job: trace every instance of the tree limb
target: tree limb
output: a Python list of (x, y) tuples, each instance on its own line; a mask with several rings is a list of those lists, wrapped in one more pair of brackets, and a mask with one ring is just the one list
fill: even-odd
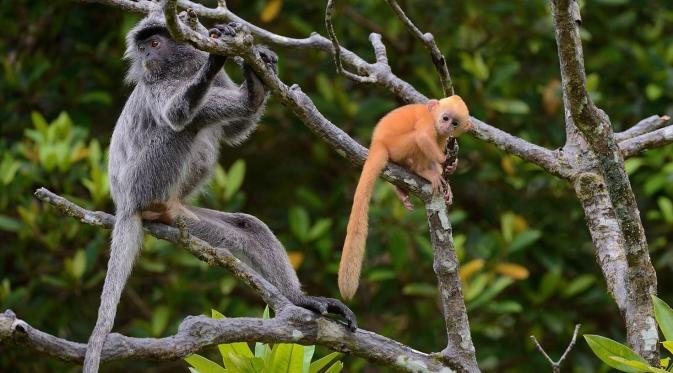
[(646, 239), (635, 197), (625, 170), (622, 153), (614, 136), (609, 118), (605, 113), (594, 105), (587, 91), (583, 55), (579, 27), (581, 19), (578, 0), (551, 0), (562, 82), (564, 105), (567, 113), (566, 120), (567, 133), (573, 127), (578, 128), (593, 154), (591, 157), (604, 177), (606, 183), (599, 187), (607, 189), (611, 205), (614, 210), (624, 241), (625, 252), (629, 270), (627, 285), (628, 301), (626, 311), (635, 322), (627, 324), (627, 338), (631, 347), (652, 364), (658, 363), (658, 336), (650, 296), (656, 293), (657, 284), (656, 273), (651, 263)]
[[(235, 277), (247, 285), (277, 311), (277, 316), (270, 320), (247, 318), (230, 318), (217, 320), (202, 316), (191, 316), (183, 320), (176, 335), (164, 338), (134, 338), (112, 333), (105, 342), (102, 360), (134, 358), (144, 358), (164, 360), (181, 358), (210, 345), (237, 341), (286, 342), (323, 345), (337, 351), (347, 352), (375, 362), (395, 367), (404, 371), (417, 372), (418, 366), (425, 366), (430, 371), (435, 372), (450, 367), (462, 372), (467, 370), (456, 361), (440, 360), (430, 355), (412, 349), (400, 343), (372, 332), (360, 329), (352, 333), (341, 323), (318, 315), (305, 309), (294, 306), (271, 284), (244, 263), (233, 256), (227, 248), (212, 246), (193, 236), (181, 237), (179, 229), (158, 223), (143, 222), (145, 231), (155, 237), (176, 243), (185, 243), (188, 251), (204, 262), (220, 265), (230, 270)], [(8, 310), (0, 316), (0, 341), (10, 341), (38, 350), (65, 361), (82, 362), (87, 345), (58, 338), (33, 328)], [(64, 198), (55, 194), (44, 188), (39, 188), (35, 194), (37, 198), (52, 205), (62, 213), (85, 223), (106, 228), (113, 228), (115, 217), (104, 212), (87, 210)]]
[(626, 158), (638, 155), (650, 149), (667, 145), (673, 143), (673, 126), (669, 126), (633, 137), (618, 143), (624, 158)]
[(545, 357), (547, 361), (551, 364), (553, 373), (560, 373), (560, 369), (561, 365), (564, 361), (569, 353), (575, 345), (578, 332), (582, 324), (576, 324), (575, 328), (570, 342), (562, 356), (557, 361), (553, 361), (545, 351), (542, 347), (538, 341), (535, 336), (531, 335), (530, 337), (539, 352)]
[(468, 372), (479, 372), (478, 368), (467, 315), (459, 272), (459, 262), (456, 256), (451, 226), (449, 221), (446, 203), (443, 196), (438, 195), (433, 197), (431, 201), (426, 202), (425, 206), (433, 250), (433, 268), (437, 278), (440, 301), (448, 339), (447, 346), (442, 352), (442, 356), (448, 361), (458, 361)]
[(430, 33), (423, 34), (419, 29), (407, 16), (403, 10), (395, 0), (385, 0), (409, 30), (412, 35), (421, 42), (430, 52), (432, 60), (439, 75), (444, 97), (454, 95), (454, 89), (448, 67), (444, 56), (439, 49), (434, 39), (434, 36)]
[(652, 115), (652, 116), (645, 118), (641, 120), (636, 124), (630, 128), (622, 132), (615, 133), (614, 135), (617, 142), (621, 142), (628, 139), (651, 132), (661, 127), (671, 119), (668, 115), (658, 116), (660, 115)]
[(343, 66), (341, 56), (341, 50), (332, 22), (332, 17), (335, 11), (334, 8), (337, 0), (328, 0), (327, 3), (325, 13), (325, 23), (327, 32), (333, 46), (333, 55), (337, 73), (345, 76), (354, 81), (361, 83), (372, 83), (376, 81), (375, 77), (369, 76), (361, 76), (344, 69)]

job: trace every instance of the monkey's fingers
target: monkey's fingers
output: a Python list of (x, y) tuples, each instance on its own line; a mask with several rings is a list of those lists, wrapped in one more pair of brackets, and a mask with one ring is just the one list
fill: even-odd
[(294, 302), (296, 306), (308, 309), (319, 314), (323, 315), (327, 314), (327, 304), (326, 304), (315, 297), (303, 296)]
[(336, 299), (324, 297), (312, 297), (326, 304), (328, 312), (335, 315), (339, 315), (343, 317), (349, 330), (353, 332), (357, 329), (357, 322), (355, 314), (343, 303)]
[[(227, 25), (221, 24), (216, 24), (214, 27), (209, 30), (209, 34), (211, 38), (219, 38), (224, 35), (227, 36), (232, 37), (236, 35), (236, 28), (232, 27), (231, 24)], [(240, 25), (236, 24), (237, 27), (240, 27)]]

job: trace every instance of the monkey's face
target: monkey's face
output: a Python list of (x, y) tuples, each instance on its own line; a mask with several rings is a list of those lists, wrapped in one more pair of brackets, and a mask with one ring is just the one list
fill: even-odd
[(438, 104), (432, 110), (435, 120), (435, 127), (438, 134), (443, 137), (457, 137), (470, 130), (473, 126), (469, 118), (469, 112), (463, 100), (459, 96), (455, 95), (450, 97), (439, 100)]
[(155, 33), (137, 41), (137, 51), (138, 59), (141, 63), (144, 69), (151, 74), (158, 72), (165, 68), (170, 56), (170, 51), (175, 49), (175, 41), (168, 36), (162, 33)]

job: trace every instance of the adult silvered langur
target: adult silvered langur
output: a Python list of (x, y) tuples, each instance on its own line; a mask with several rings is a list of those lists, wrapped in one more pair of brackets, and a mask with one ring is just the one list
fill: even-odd
[[(110, 256), (95, 327), (89, 339), (84, 364), (84, 373), (97, 373), (104, 341), (112, 328), (121, 294), (143, 242), (142, 219), (172, 224), (178, 216), (185, 220), (190, 233), (215, 246), (224, 245), (232, 249), (232, 253), (248, 264), (282, 292), (294, 304), (323, 314), (329, 312), (343, 315), (352, 331), (356, 327), (354, 314), (344, 305), (335, 299), (304, 295), (283, 247), (266, 225), (253, 216), (237, 213), (226, 213), (186, 205), (184, 201), (207, 180), (218, 159), (220, 142), (235, 146), (244, 141), (254, 130), (263, 111), (268, 91), (260, 79), (247, 64), (242, 64), (244, 83), (235, 85), (222, 68), (227, 57), (200, 51), (187, 44), (178, 43), (171, 38), (162, 15), (153, 11), (127, 34), (125, 57), (131, 64), (125, 81), (135, 86), (116, 124), (110, 145), (109, 176), (112, 196), (116, 209), (116, 220), (113, 230)], [(233, 24), (219, 25), (208, 31), (212, 38), (233, 37), (240, 26)], [(255, 50), (271, 71), (276, 72), (277, 56), (267, 48), (256, 46)]]

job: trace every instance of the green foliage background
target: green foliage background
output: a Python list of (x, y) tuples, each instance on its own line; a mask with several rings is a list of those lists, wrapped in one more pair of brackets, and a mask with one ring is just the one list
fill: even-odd
[[(65, 338), (84, 342), (94, 325), (107, 254), (109, 233), (71, 220), (32, 199), (32, 191), (41, 185), (93, 209), (113, 211), (106, 180), (106, 148), (117, 116), (131, 88), (123, 85), (123, 35), (139, 18), (105, 6), (62, 1), (4, 2), (0, 5), (0, 243), (0, 310), (10, 308), (33, 326)], [(452, 181), (456, 202), (451, 215), (464, 278), (470, 321), (481, 367), (486, 371), (511, 372), (549, 370), (542, 357), (534, 350), (527, 336), (535, 334), (554, 357), (562, 352), (576, 322), (584, 324), (582, 331), (624, 341), (621, 317), (605, 290), (579, 206), (566, 184), (471, 137), (461, 139), (461, 163)], [(242, 147), (225, 150), (215, 179), (195, 202), (213, 208), (251, 213), (268, 223), (285, 244), (308, 293), (337, 297), (336, 271), (348, 213), (359, 170), (327, 147), (272, 98), (259, 130)], [(553, 28), (546, 0), (518, 2), (481, 0), (457, 2), (423, 0), (402, 3), (422, 29), (433, 33), (447, 58), (457, 90), (469, 104), (473, 114), (498, 127), (552, 149), (563, 145), (564, 136)], [(589, 89), (597, 104), (609, 113), (617, 131), (625, 129), (647, 115), (673, 113), (673, 5), (667, 1), (597, 0), (583, 3), (583, 35)], [(445, 342), (423, 209), (407, 214), (388, 185), (380, 182), (373, 199), (364, 281), (352, 306), (362, 326), (426, 351), (440, 351)], [(263, 307), (258, 298), (219, 268), (210, 268), (171, 244), (148, 238), (119, 308), (115, 331), (137, 337), (171, 335), (185, 315), (206, 313), (214, 307), (228, 316), (259, 315)], [(324, 53), (278, 49), (281, 78), (288, 83), (299, 83), (328, 118), (366, 145), (377, 118), (400, 103), (389, 92), (356, 84), (336, 75), (331, 57)], [(441, 96), (440, 86), (426, 50), (412, 39), (383, 1), (342, 1), (334, 23), (342, 44), (371, 61), (374, 57), (366, 35), (373, 30), (383, 33), (393, 71), (429, 96)], [(673, 239), (673, 147), (651, 151), (627, 162), (648, 236), (652, 256), (659, 275), (659, 296), (669, 303), (673, 301), (673, 252), (668, 241)], [(273, 0), (229, 1), (230, 8), (246, 19), (285, 36), (306, 37), (313, 30), (324, 33), (323, 1)], [(78, 371), (76, 367), (15, 346), (0, 345), (0, 371)], [(106, 370), (187, 371), (184, 361), (156, 363), (120, 362), (106, 365)], [(566, 362), (568, 371), (595, 371), (602, 368), (582, 341)], [(355, 358), (345, 358), (345, 372), (377, 372), (386, 370)]]

